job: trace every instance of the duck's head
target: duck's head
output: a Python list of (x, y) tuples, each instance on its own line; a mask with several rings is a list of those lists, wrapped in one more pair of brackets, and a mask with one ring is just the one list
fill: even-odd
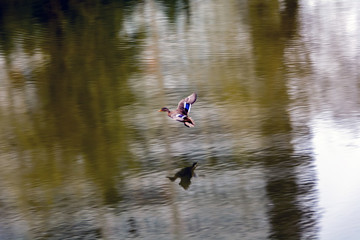
[(157, 111), (162, 112), (170, 112), (170, 110), (168, 108), (164, 107), (159, 110)]
[(197, 166), (197, 162), (194, 162), (192, 166), (193, 171)]

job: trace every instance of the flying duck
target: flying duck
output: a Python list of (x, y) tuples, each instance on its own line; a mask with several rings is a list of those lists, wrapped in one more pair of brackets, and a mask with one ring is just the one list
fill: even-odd
[(197, 98), (197, 94), (195, 92), (183, 99), (178, 103), (178, 108), (172, 111), (171, 111), (166, 107), (161, 108), (158, 112), (167, 112), (168, 116), (174, 120), (181, 122), (183, 122), (186, 127), (194, 127), (195, 123), (188, 115), (190, 111), (192, 104), (195, 103), (195, 102)]

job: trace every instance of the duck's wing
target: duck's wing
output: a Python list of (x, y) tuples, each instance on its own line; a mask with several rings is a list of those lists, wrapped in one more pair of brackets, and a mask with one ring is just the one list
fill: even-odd
[(193, 121), (191, 117), (188, 116), (186, 119), (186, 121), (184, 121), (184, 124), (185, 126), (190, 128), (195, 126), (195, 122)]
[(178, 105), (177, 110), (180, 113), (186, 115), (190, 112), (191, 108), (191, 105), (195, 102), (197, 98), (197, 94), (195, 92), (193, 93), (184, 99), (181, 100)]

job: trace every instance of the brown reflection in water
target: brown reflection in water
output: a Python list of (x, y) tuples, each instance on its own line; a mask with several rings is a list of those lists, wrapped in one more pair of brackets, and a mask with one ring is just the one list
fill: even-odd
[[(15, 103), (10, 103), (11, 120), (0, 120), (1, 125), (6, 127), (7, 135), (15, 136), (8, 147), (10, 166), (2, 184), (13, 187), (15, 197), (7, 197), (22, 206), (21, 213), (30, 217), (26, 220), (35, 237), (44, 233), (50, 235), (59, 233), (64, 237), (89, 234), (96, 237), (103, 233), (99, 226), (103, 216), (102, 207), (114, 206), (126, 197), (139, 198), (138, 206), (150, 206), (149, 202), (169, 206), (170, 217), (166, 221), (177, 237), (181, 236), (183, 227), (181, 205), (177, 200), (178, 193), (175, 184), (169, 183), (139, 191), (130, 187), (127, 191), (119, 190), (132, 178), (124, 179), (124, 169), (138, 171), (137, 162), (129, 151), (131, 142), (143, 142), (144, 146), (154, 144), (147, 140), (161, 137), (160, 145), (166, 152), (157, 160), (161, 163), (157, 171), (171, 170), (171, 134), (165, 127), (157, 132), (150, 128), (151, 122), (142, 121), (143, 133), (132, 125), (132, 119), (121, 108), (141, 104), (147, 109), (152, 109), (154, 105), (145, 101), (140, 103), (131, 93), (129, 83), (131, 74), (137, 72), (135, 58), (140, 46), (136, 46), (138, 39), (130, 37), (118, 38), (124, 13), (112, 4), (105, 6), (99, 3), (96, 7), (86, 6), (69, 6), (81, 14), (73, 19), (59, 9), (51, 9), (56, 14), (45, 15), (43, 21), (49, 24), (49, 29), (34, 39), (41, 39), (41, 44), (27, 44), (26, 52), (36, 51), (31, 46), (44, 46), (37, 49), (46, 56), (46, 63), (38, 68), (30, 78), (31, 85), (19, 84), (25, 76), (16, 71), (11, 71), (13, 94), (9, 101), (16, 101), (18, 92), (25, 96), (30, 87), (36, 89), (39, 104), (30, 110), (30, 99), (22, 99), (26, 110), (19, 114), (16, 110)], [(269, 214), (273, 237), (304, 236), (300, 232), (304, 227), (302, 220), (306, 215), (296, 199), (302, 194), (306, 195), (313, 189), (313, 185), (298, 185), (296, 164), (301, 160), (292, 156), (291, 129), (286, 105), (289, 101), (286, 91), (283, 54), (286, 42), (296, 33), (296, 6), (291, 12), (287, 6), (280, 17), (278, 13), (279, 6), (273, 2), (254, 1), (250, 13), (257, 76), (264, 81), (258, 84), (260, 109), (261, 133), (264, 137), (264, 145), (270, 146), (259, 158), (267, 170), (267, 192), (272, 204)], [(153, 71), (160, 89), (159, 105), (163, 106), (166, 93), (159, 52), (162, 47), (157, 26), (155, 5), (150, 13), (151, 31), (151, 42), (144, 47), (152, 53), (152, 65), (147, 69)], [(125, 218), (124, 228), (131, 236), (138, 237), (141, 227), (141, 218)], [(233, 193), (234, 185), (230, 188), (218, 187), (213, 189), (215, 197), (218, 189), (225, 196)], [(260, 226), (256, 220), (247, 222), (241, 216), (234, 216), (235, 221), (241, 218), (243, 225)], [(209, 162), (214, 165), (220, 162), (209, 149)], [(218, 225), (227, 224), (221, 216), (212, 222)], [(135, 178), (134, 186), (142, 188), (141, 178)], [(209, 193), (206, 189), (198, 197), (205, 200)], [(186, 177), (184, 183), (185, 188), (189, 188), (191, 177)], [(161, 118), (163, 126), (172, 125), (165, 118)], [(214, 214), (205, 215), (204, 219), (214, 219)], [(312, 159), (306, 156), (301, 159), (309, 163)], [(240, 196), (233, 206), (240, 207)], [(164, 225), (155, 226), (156, 231), (163, 229)], [(215, 131), (210, 124), (207, 132)], [(252, 190), (250, 196), (258, 196)], [(219, 90), (215, 84), (214, 93)], [(1, 109), (0, 115), (7, 113)], [(225, 227), (214, 231), (224, 231)], [(157, 179), (165, 177), (162, 173)], [(212, 85), (206, 80), (205, 85)], [(213, 198), (216, 203), (220, 198)], [(232, 81), (228, 87), (233, 88)], [(20, 86), (28, 86), (25, 90)], [(133, 35), (141, 36), (140, 32)], [(241, 67), (246, 70), (248, 65)], [(289, 29), (284, 33), (283, 28)]]
[(258, 157), (267, 168), (267, 195), (271, 203), (268, 212), (269, 220), (271, 227), (270, 239), (301, 239), (316, 236), (316, 225), (314, 213), (314, 209), (302, 206), (300, 200), (304, 195), (311, 199), (314, 189), (314, 182), (310, 180), (306, 182), (299, 182), (299, 176), (305, 173), (299, 173), (298, 166), (307, 164), (306, 171), (310, 171), (311, 156), (294, 156), (294, 150), (292, 144), (292, 129), (288, 112), (289, 98), (287, 90), (286, 72), (284, 54), (284, 50), (297, 33), (297, 14), (298, 4), (297, 0), (286, 0), (281, 8), (279, 1), (267, 1), (257, 0), (250, 1), (249, 12), (250, 23), (252, 28), (251, 35), (253, 46), (257, 77), (263, 81), (258, 83), (259, 94), (257, 99), (264, 109), (261, 114), (262, 122), (261, 127), (265, 148)]
[[(127, 144), (127, 133), (132, 131), (130, 126), (124, 123), (124, 116), (118, 113), (120, 108), (135, 101), (127, 86), (129, 77), (138, 70), (135, 58), (140, 48), (133, 48), (141, 38), (141, 33), (134, 38), (117, 35), (121, 31), (124, 14), (121, 3), (115, 2), (92, 4), (80, 4), (64, 1), (52, 4), (48, 1), (41, 1), (45, 5), (20, 5), (0, 2), (0, 10), (7, 9), (1, 14), (0, 27), (2, 31), (0, 41), (5, 49), (4, 56), (7, 71), (4, 75), (2, 90), (8, 96), (0, 105), (0, 127), (7, 130), (1, 133), (0, 147), (4, 148), (0, 161), (2, 169), (0, 189), (0, 200), (9, 211), (9, 222), (13, 222), (15, 216), (24, 221), (25, 228), (21, 228), (32, 240), (43, 234), (48, 235), (58, 234), (64, 238), (85, 235), (89, 232), (93, 235), (99, 235), (98, 224), (95, 217), (99, 212), (98, 206), (117, 204), (123, 197), (118, 189), (122, 179), (122, 165), (135, 165)], [(85, 209), (92, 213), (87, 215)], [(39, 58), (43, 61), (32, 61)]]
[[(161, 46), (160, 35), (161, 31), (158, 25), (159, 23), (156, 19), (156, 13), (157, 11), (155, 2), (151, 1), (149, 3), (151, 13), (150, 14), (150, 20), (152, 27), (150, 32), (151, 38), (151, 43), (149, 49), (152, 54), (153, 58), (151, 69), (156, 77), (158, 86), (159, 86), (161, 96), (160, 101), (161, 105), (165, 106), (164, 96), (166, 95), (164, 89), (164, 76), (161, 70)], [(171, 209), (172, 231), (178, 239), (180, 235), (181, 222), (180, 218), (179, 209), (176, 200), (176, 192), (173, 186), (170, 185), (168, 189), (169, 203)], [(161, 158), (160, 161), (166, 169), (170, 169), (168, 159), (171, 159), (170, 148), (170, 133), (164, 128), (160, 133), (165, 140), (163, 146), (165, 148), (165, 152)], [(166, 119), (162, 117), (162, 125), (166, 127)], [(149, 140), (150, 138), (153, 136), (149, 136)], [(147, 105), (149, 103), (144, 103)], [(151, 109), (151, 107), (148, 108)]]

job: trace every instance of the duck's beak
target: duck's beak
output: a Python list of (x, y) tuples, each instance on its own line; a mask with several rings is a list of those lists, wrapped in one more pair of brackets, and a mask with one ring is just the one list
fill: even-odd
[(159, 110), (158, 111), (158, 112), (162, 112), (162, 109), (161, 109)]

